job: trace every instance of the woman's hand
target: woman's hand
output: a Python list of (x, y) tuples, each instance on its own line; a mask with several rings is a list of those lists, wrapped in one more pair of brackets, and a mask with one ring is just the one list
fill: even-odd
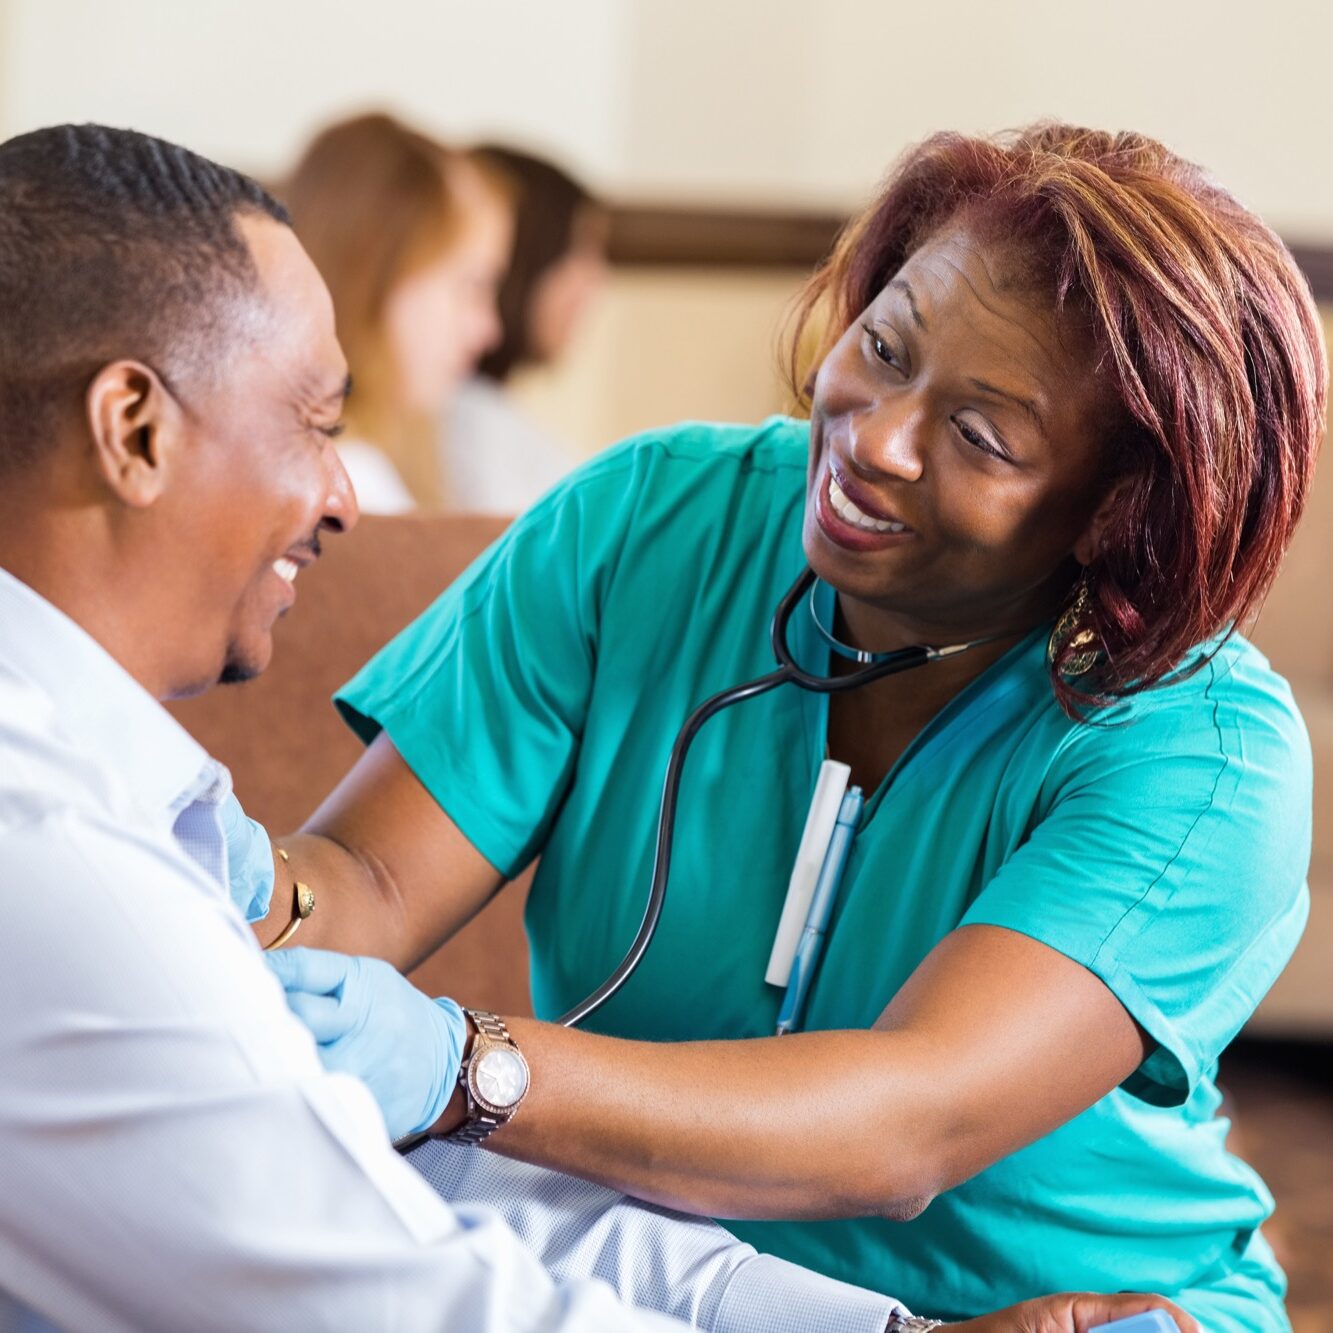
[(448, 999), (431, 1000), (385, 961), (305, 948), (289, 948), (265, 956), (284, 987), (289, 1008), (314, 1034), (322, 1063), (329, 1070), (354, 1074), (366, 1083), (381, 1108), (391, 1138), (397, 1140), (430, 1128), (441, 1118), (455, 1089), (466, 1038), (466, 1022), (459, 1005)]
[(1161, 1310), (1172, 1318), (1181, 1333), (1203, 1333), (1197, 1322), (1177, 1306), (1162, 1297), (1135, 1293), (1104, 1295), (1089, 1293), (1064, 1293), (1031, 1300), (985, 1316), (948, 1326), (966, 1333), (1085, 1333), (1101, 1325), (1151, 1311)]

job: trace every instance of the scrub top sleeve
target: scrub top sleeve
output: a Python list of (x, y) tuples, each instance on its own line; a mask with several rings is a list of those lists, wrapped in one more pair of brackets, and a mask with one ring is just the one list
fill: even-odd
[(1201, 670), (1206, 706), (1184, 696), (1154, 699), (1125, 725), (1083, 726), (1052, 767), (1048, 811), (977, 897), (960, 924), (987, 924), (1015, 930), (1058, 950), (1096, 974), (1149, 1035), (1155, 1047), (1124, 1084), (1125, 1090), (1156, 1106), (1183, 1104), (1289, 961), (1309, 911), (1305, 880), (1310, 854), (1312, 781), (1308, 738), (1283, 683), (1269, 672), (1266, 683), (1239, 683), (1214, 661)]
[(373, 658), (334, 698), (344, 717), (366, 743), (383, 729), (421, 782), (479, 852), (507, 878), (517, 874), (537, 851), (573, 775), (594, 672), (600, 604), (619, 558), (634, 499), (634, 453), (621, 450), (562, 485), (521, 518), (417, 619)]

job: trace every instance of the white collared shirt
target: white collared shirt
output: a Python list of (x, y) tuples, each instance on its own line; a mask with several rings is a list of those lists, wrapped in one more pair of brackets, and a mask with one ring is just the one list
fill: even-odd
[(800, 1328), (845, 1333), (882, 1329), (895, 1303), (759, 1255), (712, 1224), (628, 1203), (607, 1190), (468, 1150), (430, 1148), (422, 1167), (440, 1189), (493, 1198), (563, 1280), (556, 1281), (489, 1206), (448, 1202), (391, 1148), (376, 1103), (358, 1079), (322, 1070), (310, 1034), (292, 1017), (252, 935), (226, 895), (226, 852), (216, 811), (231, 778), (84, 630), (0, 569), (0, 1330), (36, 1326), (25, 1309), (66, 1330), (420, 1330), (639, 1329), (676, 1327), (661, 1316), (625, 1309), (593, 1270), (626, 1297), (719, 1330)]

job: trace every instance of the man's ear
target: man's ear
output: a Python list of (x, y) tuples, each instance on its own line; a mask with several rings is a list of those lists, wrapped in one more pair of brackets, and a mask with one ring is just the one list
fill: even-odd
[(138, 509), (153, 504), (161, 494), (178, 447), (183, 418), (177, 403), (151, 368), (137, 361), (117, 361), (104, 366), (91, 381), (85, 396), (85, 408), (95, 464), (105, 485), (127, 505)]
[(1080, 565), (1086, 567), (1094, 561), (1100, 551), (1103, 536), (1121, 498), (1132, 482), (1132, 478), (1124, 477), (1112, 484), (1073, 546), (1072, 553)]

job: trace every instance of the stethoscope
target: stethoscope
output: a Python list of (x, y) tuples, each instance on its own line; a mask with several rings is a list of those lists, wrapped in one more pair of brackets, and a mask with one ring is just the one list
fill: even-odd
[[(891, 675), (952, 656), (995, 640), (996, 636), (938, 648), (921, 645), (880, 653), (863, 651), (842, 643), (819, 618), (815, 598), (816, 574), (807, 567), (779, 602), (771, 624), (770, 639), (778, 669), (754, 680), (726, 689), (703, 702), (689, 715), (673, 743), (662, 788), (652, 880), (641, 925), (624, 958), (600, 986), (557, 1020), (568, 1027), (583, 1022), (621, 989), (640, 964), (655, 934), (663, 909), (671, 859), (676, 808), (682, 774), (689, 747), (704, 723), (722, 710), (788, 683), (813, 693), (832, 694), (854, 690)], [(838, 656), (860, 663), (860, 669), (843, 675), (821, 676), (810, 673), (797, 663), (788, 644), (788, 626), (803, 597), (808, 597), (810, 613), (820, 636)]]

